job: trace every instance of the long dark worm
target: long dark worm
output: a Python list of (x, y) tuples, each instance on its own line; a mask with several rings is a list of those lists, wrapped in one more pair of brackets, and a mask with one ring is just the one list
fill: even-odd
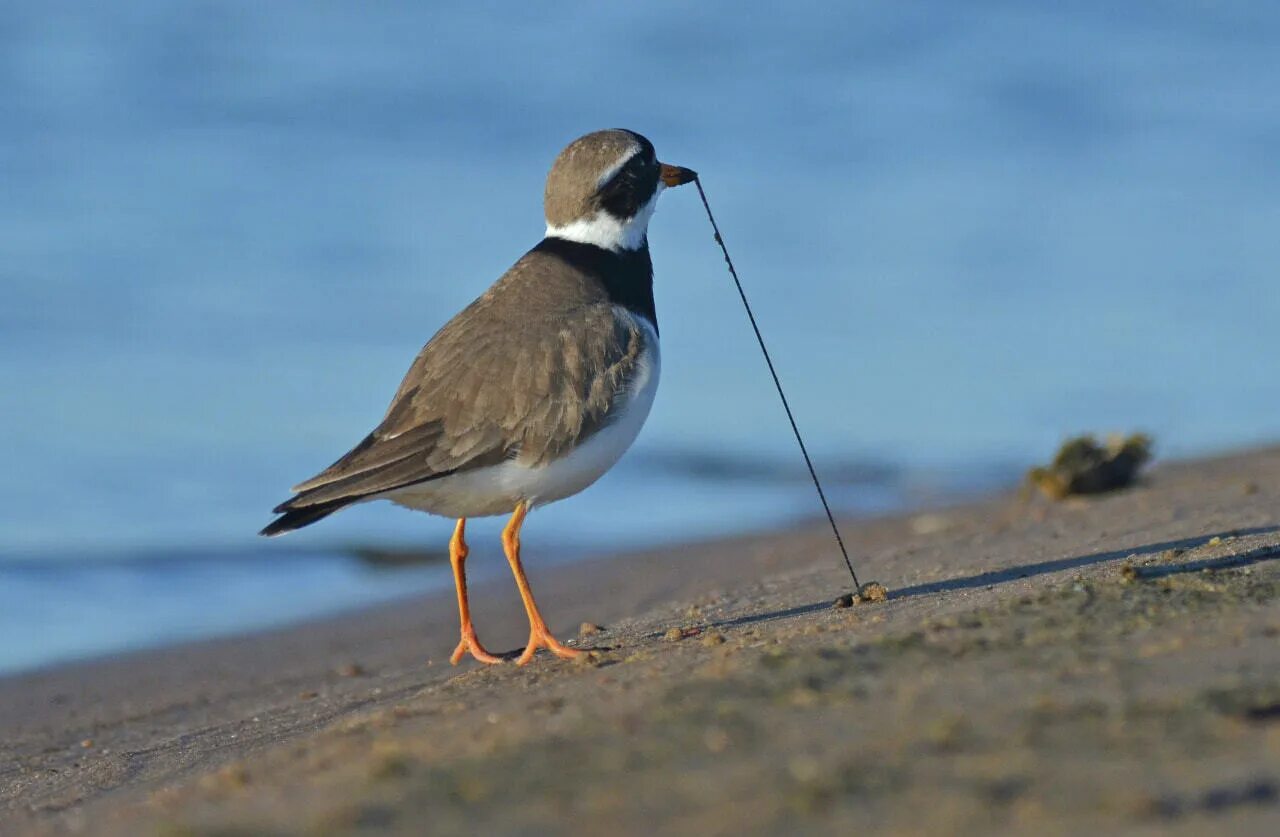
[(861, 589), (855, 570), (809, 454), (756, 320), (710, 207), (700, 177), (694, 180), (714, 233), (715, 240), (720, 247), (729, 270), (747, 314), (797, 442), (829, 522), (844, 561), (853, 580), (855, 592)]

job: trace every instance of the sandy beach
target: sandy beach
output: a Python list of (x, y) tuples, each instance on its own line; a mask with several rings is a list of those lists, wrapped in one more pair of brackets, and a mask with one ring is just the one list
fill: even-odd
[[(1280, 828), (1280, 447), (1200, 461), (1161, 464), (1132, 490), (1056, 503), (1013, 493), (964, 506), (845, 524), (861, 577), (887, 586), (889, 601), (832, 607), (849, 582), (822, 524), (743, 540), (688, 545), (540, 571), (534, 554), (528, 559), (542, 605), (563, 638), (587, 621), (604, 629), (579, 641), (597, 650), (588, 663), (565, 663), (542, 655), (528, 668), (447, 665), (458, 632), (451, 593), (282, 630), (72, 665), (0, 680), (0, 820), (3, 833), (215, 834), (450, 833), (823, 833), (1157, 832), (1263, 834)], [(524, 638), (523, 615), (511, 584), (496, 584), (473, 591), (477, 623), (489, 648), (516, 649)]]

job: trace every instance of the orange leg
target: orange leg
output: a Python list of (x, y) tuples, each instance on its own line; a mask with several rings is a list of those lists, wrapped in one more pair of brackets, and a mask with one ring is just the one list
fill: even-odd
[(532, 660), (539, 647), (544, 647), (563, 659), (581, 657), (585, 652), (564, 645), (553, 637), (538, 609), (520, 560), (520, 531), (528, 510), (527, 505), (522, 501), (517, 505), (509, 522), (503, 532), (503, 545), (525, 607), (530, 625), (530, 636), (524, 652), (517, 661), (517, 665), (523, 666)]
[(476, 660), (486, 663), (501, 663), (502, 659), (489, 653), (479, 642), (471, 620), (466, 586), (465, 563), (469, 551), (465, 542), (465, 517), (457, 521), (454, 533), (450, 541), (450, 559), (456, 585), (461, 626), (461, 640), (449, 659), (452, 665), (457, 665), (468, 650)]

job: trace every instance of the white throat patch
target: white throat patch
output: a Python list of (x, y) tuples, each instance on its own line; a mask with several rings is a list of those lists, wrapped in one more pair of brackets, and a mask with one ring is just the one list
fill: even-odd
[(643, 245), (647, 232), (647, 227), (656, 207), (657, 200), (666, 186), (660, 179), (658, 186), (650, 200), (631, 218), (619, 219), (603, 210), (588, 218), (581, 218), (562, 226), (547, 225), (546, 236), (600, 247), (609, 250), (637, 250)]

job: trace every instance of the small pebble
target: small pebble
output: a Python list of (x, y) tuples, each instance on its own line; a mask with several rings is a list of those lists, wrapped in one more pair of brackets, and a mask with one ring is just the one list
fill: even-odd
[(337, 669), (337, 674), (342, 677), (357, 677), (362, 675), (366, 672), (360, 664), (350, 663), (342, 666)]
[(677, 627), (672, 627), (665, 632), (662, 639), (669, 641), (677, 641), (683, 638), (683, 633), (681, 629)]
[(396, 752), (387, 752), (379, 755), (373, 762), (370, 768), (370, 777), (376, 780), (383, 780), (401, 778), (411, 774), (412, 762), (405, 754)]
[(937, 514), (921, 514), (912, 519), (910, 525), (913, 532), (918, 535), (927, 535), (942, 532), (951, 526), (950, 521), (946, 516)]
[(202, 776), (198, 782), (206, 789), (218, 791), (243, 788), (249, 784), (250, 778), (246, 769), (239, 765), (229, 765), (213, 773)]
[(80, 742), (80, 746), (85, 749), (93, 748), (94, 744), (93, 739), (87, 738)]
[(797, 782), (804, 783), (811, 783), (817, 781), (821, 775), (821, 767), (815, 759), (805, 756), (800, 756), (792, 759), (788, 764), (788, 771)]
[(589, 622), (581, 622), (578, 633), (579, 637), (587, 637), (600, 633), (605, 630), (603, 627), (597, 624)]
[(714, 646), (724, 644), (726, 640), (723, 634), (718, 632), (714, 632), (706, 635), (702, 640), (703, 645), (708, 646)]
[(721, 753), (730, 745), (731, 740), (727, 732), (721, 728), (717, 727), (711, 727), (704, 732), (704, 743), (708, 750), (713, 753)]
[(868, 582), (862, 586), (858, 592), (858, 601), (865, 603), (874, 603), (887, 601), (888, 597), (888, 590), (884, 586), (877, 582)]

